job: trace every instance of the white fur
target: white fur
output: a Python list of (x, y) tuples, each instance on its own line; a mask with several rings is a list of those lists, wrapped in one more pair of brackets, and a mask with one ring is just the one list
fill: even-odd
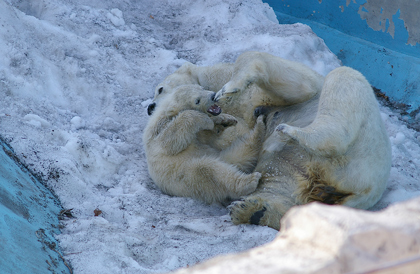
[(179, 68), (173, 73), (166, 77), (161, 83), (156, 86), (154, 96), (154, 101), (161, 95), (170, 93), (179, 86), (189, 84), (196, 84), (202, 86), (204, 89), (216, 92), (222, 88), (230, 79), (232, 75), (233, 71), (233, 64), (226, 63), (222, 63), (211, 66), (198, 66), (193, 64), (189, 62), (186, 62)]
[(332, 176), (338, 179), (335, 188), (355, 194), (350, 198), (345, 200), (344, 204), (352, 207), (366, 209), (374, 205), (382, 195), (387, 185), (391, 164), (391, 146), (379, 110), (377, 101), (370, 85), (362, 74), (348, 67), (340, 67), (329, 73), (326, 78), (319, 101), (318, 110), (314, 120), (311, 124), (303, 128), (282, 124), (277, 127), (278, 132), (283, 140), (287, 139), (298, 144), (316, 159), (325, 159), (327, 164), (335, 159), (345, 163), (338, 166), (331, 165), (325, 168), (332, 168)]
[[(239, 56), (234, 64), (221, 64), (211, 67), (198, 67), (187, 63), (173, 74), (167, 77), (156, 89), (155, 100), (167, 98), (161, 94), (170, 94), (180, 85), (192, 83), (204, 85), (209, 89), (217, 92), (216, 96), (225, 113), (233, 115), (238, 122), (235, 126), (225, 127), (220, 130), (189, 127), (188, 135), (193, 136), (189, 139), (181, 133), (172, 132), (171, 136), (180, 135), (179, 140), (193, 140), (190, 151), (200, 154), (176, 154), (169, 162), (175, 162), (175, 158), (182, 162), (198, 155), (214, 155), (223, 166), (235, 165), (239, 169), (250, 171), (253, 167), (255, 158), (246, 164), (235, 163), (236, 154), (220, 152), (223, 148), (228, 148), (238, 137), (251, 135), (255, 141), (256, 135), (254, 109), (259, 106), (265, 106), (267, 119), (267, 131), (255, 171), (262, 174), (259, 186), (252, 194), (245, 196), (243, 201), (234, 202), (230, 207), (233, 223), (252, 223), (269, 226), (278, 229), (281, 217), (293, 206), (307, 202), (318, 181), (322, 183), (321, 194), (331, 194), (333, 203), (346, 205), (357, 208), (367, 209), (379, 200), (386, 186), (391, 166), (391, 150), (389, 140), (380, 115), (377, 101), (369, 84), (359, 72), (346, 67), (337, 68), (325, 78), (302, 64), (290, 61), (265, 53), (248, 52)], [(174, 187), (178, 192), (172, 195), (197, 197), (188, 189)], [(239, 154), (249, 155), (243, 145), (235, 145)], [(203, 188), (202, 191), (210, 191), (199, 198), (212, 196), (212, 188)], [(195, 126), (200, 126), (199, 119), (195, 116)], [(164, 158), (157, 153), (156, 162)], [(214, 167), (213, 163), (208, 162), (202, 165)], [(149, 145), (157, 148), (159, 141)], [(223, 199), (217, 198), (207, 202)], [(211, 152), (207, 152), (209, 146)]]
[[(288, 106), (307, 101), (316, 95), (320, 93), (324, 81), (324, 77), (303, 64), (297, 62), (291, 61), (263, 52), (245, 52), (240, 55), (233, 65), (233, 74), (230, 80), (216, 94), (215, 100), (224, 99), (219, 102), (229, 114), (241, 119), (251, 128), (255, 122), (254, 109), (259, 106)], [(238, 93), (244, 100), (236, 100)]]
[(232, 120), (236, 122), (232, 116), (223, 114), (211, 118), (205, 111), (214, 103), (211, 98), (214, 93), (203, 89), (197, 85), (184, 85), (176, 88), (171, 93), (159, 100), (153, 113), (145, 129), (143, 139), (145, 147), (149, 172), (153, 180), (160, 188), (164, 192), (170, 195), (190, 197), (209, 203), (218, 202), (222, 203), (250, 193), (256, 189), (261, 174), (257, 172), (249, 174), (254, 168), (266, 128), (261, 117), (255, 127), (246, 138), (239, 139), (222, 152), (212, 146), (209, 139), (213, 138), (215, 127), (228, 127), (234, 124)]
[[(235, 115), (240, 111), (243, 117), (250, 117), (250, 108), (242, 108), (246, 104), (267, 106), (267, 135), (255, 170), (263, 174), (259, 187), (255, 192), (230, 206), (233, 223), (252, 223), (269, 226), (278, 229), (280, 219), (290, 207), (318, 199), (324, 202), (366, 209), (372, 206), (380, 199), (387, 185), (391, 164), (391, 147), (372, 88), (364, 77), (359, 72), (347, 67), (336, 68), (325, 79), (309, 69), (302, 69), (303, 65), (259, 53), (249, 53), (241, 55), (242, 60), (236, 62), (234, 76), (216, 96), (221, 103), (231, 107), (225, 111)], [(319, 83), (323, 83), (322, 90)]]
[(244, 91), (254, 85), (263, 90), (261, 97), (257, 103), (264, 104), (264, 100), (269, 100), (268, 104), (279, 106), (284, 105), (290, 105), (306, 101), (315, 95), (321, 90), (323, 83), (323, 77), (319, 74), (308, 67), (302, 64), (284, 59), (264, 52), (245, 52), (239, 56), (234, 64), (233, 76), (216, 95), (216, 100), (224, 96)]
[[(221, 63), (210, 66), (198, 66), (188, 62), (186, 62), (173, 73), (167, 76), (161, 83), (156, 86), (153, 101), (157, 103), (165, 97), (170, 94), (180, 86), (194, 84), (199, 85), (205, 89), (216, 92), (220, 90), (232, 77), (234, 68), (234, 64), (228, 63)], [(239, 115), (234, 115), (237, 121), (236, 124), (221, 131), (219, 135), (213, 135), (214, 138), (207, 138), (208, 142), (211, 142), (212, 146), (220, 150), (226, 149), (228, 147), (237, 139), (248, 134), (255, 124), (255, 118), (252, 116), (247, 122)], [(230, 106), (226, 106), (226, 109), (230, 107), (230, 113), (233, 113)], [(222, 103), (220, 107), (225, 108), (225, 107)]]

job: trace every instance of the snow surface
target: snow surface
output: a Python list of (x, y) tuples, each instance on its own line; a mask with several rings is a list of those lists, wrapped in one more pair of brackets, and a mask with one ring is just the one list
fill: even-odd
[[(65, 258), (72, 264), (75, 273), (144, 273), (165, 272), (197, 263), (217, 255), (242, 251), (271, 241), (277, 233), (271, 228), (247, 225), (232, 226), (226, 209), (217, 205), (208, 205), (186, 198), (172, 197), (162, 194), (149, 177), (141, 138), (143, 129), (148, 119), (145, 108), (153, 94), (154, 88), (165, 77), (186, 61), (201, 65), (210, 65), (220, 62), (233, 62), (240, 53), (249, 50), (265, 51), (284, 58), (304, 63), (324, 75), (341, 63), (307, 25), (280, 25), (270, 7), (259, 0), (126, 0), (122, 1), (100, 0), (0, 0), (0, 6), (0, 108), (0, 136), (13, 147), (19, 159), (38, 175), (59, 198), (64, 208), (71, 209), (76, 218), (63, 221), (64, 228), (58, 237)], [(393, 163), (389, 185), (382, 200), (373, 209), (378, 210), (392, 203), (420, 195), (420, 134), (406, 127), (399, 114), (385, 107), (380, 108), (392, 143)]]

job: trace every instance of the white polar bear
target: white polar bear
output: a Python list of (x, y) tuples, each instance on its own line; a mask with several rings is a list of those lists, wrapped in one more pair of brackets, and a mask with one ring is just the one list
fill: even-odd
[[(265, 134), (265, 127), (262, 116), (258, 118), (255, 128), (247, 136), (236, 141), (226, 149), (221, 151), (211, 146), (206, 138), (212, 138), (210, 133), (199, 136), (201, 132), (214, 130), (215, 126), (226, 127), (233, 125), (236, 121), (232, 116), (220, 113), (220, 109), (214, 105), (214, 92), (208, 91), (197, 85), (181, 85), (156, 103), (144, 132), (143, 139), (150, 176), (162, 191), (170, 195), (190, 197), (209, 203), (224, 203), (251, 193), (256, 189), (261, 174), (257, 172), (249, 174), (254, 168)], [(210, 117), (207, 111), (217, 116)]]
[[(329, 204), (340, 204), (363, 209), (368, 209), (378, 201), (386, 188), (391, 166), (391, 146), (380, 114), (377, 100), (369, 83), (359, 72), (347, 67), (340, 67), (329, 73), (325, 79), (321, 75), (318, 80), (324, 82), (321, 91), (316, 79), (316, 73), (303, 69), (301, 65), (262, 53), (252, 53), (241, 56), (247, 60), (235, 64), (234, 77), (215, 95), (226, 112), (230, 114), (229, 105), (237, 112), (239, 107), (245, 103), (254, 105), (260, 103), (261, 107), (256, 108), (255, 113), (267, 115), (267, 134), (255, 171), (263, 174), (256, 192), (229, 206), (232, 220), (235, 224), (246, 223), (265, 225), (279, 229), (281, 217), (294, 205), (317, 201)], [(263, 101), (250, 102), (249, 98), (263, 98)], [(297, 102), (289, 106), (275, 106), (279, 104), (288, 104), (288, 102)], [(250, 113), (249, 108), (244, 108), (243, 113)], [(279, 97), (277, 101), (267, 99)]]
[[(338, 161), (334, 168), (333, 165), (322, 167), (324, 172), (334, 179), (326, 184), (352, 196), (344, 200), (343, 204), (357, 208), (368, 208), (372, 206), (378, 201), (386, 187), (391, 166), (391, 148), (388, 136), (380, 114), (377, 101), (370, 85), (362, 74), (348, 67), (341, 67), (334, 70), (327, 75), (319, 100), (318, 110), (314, 120), (310, 125), (302, 128), (282, 123), (276, 129), (282, 142), (292, 142), (305, 149), (314, 159), (327, 160), (331, 162)], [(300, 194), (303, 200), (313, 199), (307, 186), (301, 186)]]
[[(233, 74), (234, 65), (231, 63), (221, 63), (210, 66), (198, 66), (188, 62), (186, 62), (173, 73), (168, 76), (160, 83), (156, 86), (153, 101), (156, 103), (162, 98), (170, 94), (178, 87), (184, 85), (196, 84), (201, 86), (206, 90), (217, 92), (230, 80)], [(212, 138), (208, 137), (206, 139), (213, 147), (222, 150), (228, 147), (237, 139), (248, 134), (253, 127), (255, 122), (255, 119), (252, 114), (251, 121), (246, 122), (242, 117), (236, 117), (237, 122), (236, 124), (216, 133), (215, 131), (211, 132)], [(153, 112), (154, 104), (150, 104), (147, 111), (149, 113)], [(209, 132), (203, 132), (199, 135), (209, 135)]]

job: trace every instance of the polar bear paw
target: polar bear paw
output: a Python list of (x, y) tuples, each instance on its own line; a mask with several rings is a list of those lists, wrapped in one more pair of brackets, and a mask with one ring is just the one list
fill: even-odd
[(280, 140), (284, 142), (286, 142), (292, 139), (294, 139), (293, 136), (293, 131), (294, 131), (293, 127), (286, 124), (281, 124), (276, 127), (276, 131), (280, 137)]
[(221, 90), (216, 93), (215, 100), (216, 101), (224, 97), (229, 97), (233, 95), (234, 94), (240, 93), (244, 91), (250, 87), (256, 81), (251, 77), (247, 78), (247, 77), (244, 78), (237, 81), (231, 81), (227, 83), (223, 86)]
[(229, 94), (230, 93), (237, 93), (242, 92), (246, 90), (252, 86), (250, 85), (253, 85), (255, 81), (252, 77), (247, 78), (246, 76), (245, 78), (241, 79), (238, 81), (233, 85), (225, 85), (226, 88), (225, 93)]
[(242, 224), (253, 224), (257, 225), (264, 224), (264, 215), (267, 209), (266, 205), (262, 201), (261, 199), (257, 198), (251, 199), (253, 198), (248, 198), (243, 200), (233, 202), (232, 204), (228, 206), (229, 213), (232, 221), (235, 225)]
[(254, 172), (254, 173), (247, 175), (245, 178), (241, 179), (241, 180), (237, 188), (237, 193), (240, 197), (241, 196), (247, 195), (255, 191), (258, 186), (260, 178), (261, 178), (262, 174), (258, 172)]
[(257, 125), (262, 126), (264, 126), (265, 129), (265, 121), (266, 123), (265, 118), (263, 115), (261, 115), (257, 117)]
[(212, 120), (215, 125), (220, 125), (224, 127), (228, 127), (236, 125), (238, 122), (234, 116), (227, 114), (219, 114), (221, 115), (211, 117)]
[(264, 106), (259, 106), (254, 109), (254, 117), (265, 116), (267, 116), (272, 109), (274, 107)]
[(254, 128), (254, 133), (253, 133), (255, 137), (253, 138), (258, 138), (260, 141), (257, 143), (260, 145), (264, 142), (264, 138), (266, 131), (266, 122), (265, 117), (261, 115), (257, 118), (255, 127)]

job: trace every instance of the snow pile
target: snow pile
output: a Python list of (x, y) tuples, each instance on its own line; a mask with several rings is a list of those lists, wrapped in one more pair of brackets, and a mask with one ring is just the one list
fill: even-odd
[[(339, 61), (309, 27), (301, 24), (279, 25), (273, 11), (259, 0), (186, 0), (132, 1), (90, 0), (8, 0), (0, 2), (0, 89), (0, 134), (13, 148), (20, 159), (55, 192), (65, 209), (71, 209), (75, 218), (62, 222), (65, 226), (58, 238), (66, 259), (70, 261), (76, 273), (140, 273), (163, 272), (194, 264), (219, 254), (243, 251), (271, 241), (277, 232), (267, 227), (231, 225), (226, 209), (215, 205), (206, 205), (190, 199), (166, 196), (160, 192), (149, 178), (141, 138), (143, 129), (148, 119), (145, 108), (153, 94), (154, 87), (166, 76), (186, 61), (201, 65), (210, 65), (220, 62), (232, 62), (245, 50), (265, 51), (284, 58), (304, 63), (324, 75), (339, 65)], [(382, 208), (393, 202), (420, 195), (420, 149), (417, 134), (399, 121), (398, 114), (382, 107), (383, 114), (393, 145), (394, 161), (389, 188), (376, 209)]]

